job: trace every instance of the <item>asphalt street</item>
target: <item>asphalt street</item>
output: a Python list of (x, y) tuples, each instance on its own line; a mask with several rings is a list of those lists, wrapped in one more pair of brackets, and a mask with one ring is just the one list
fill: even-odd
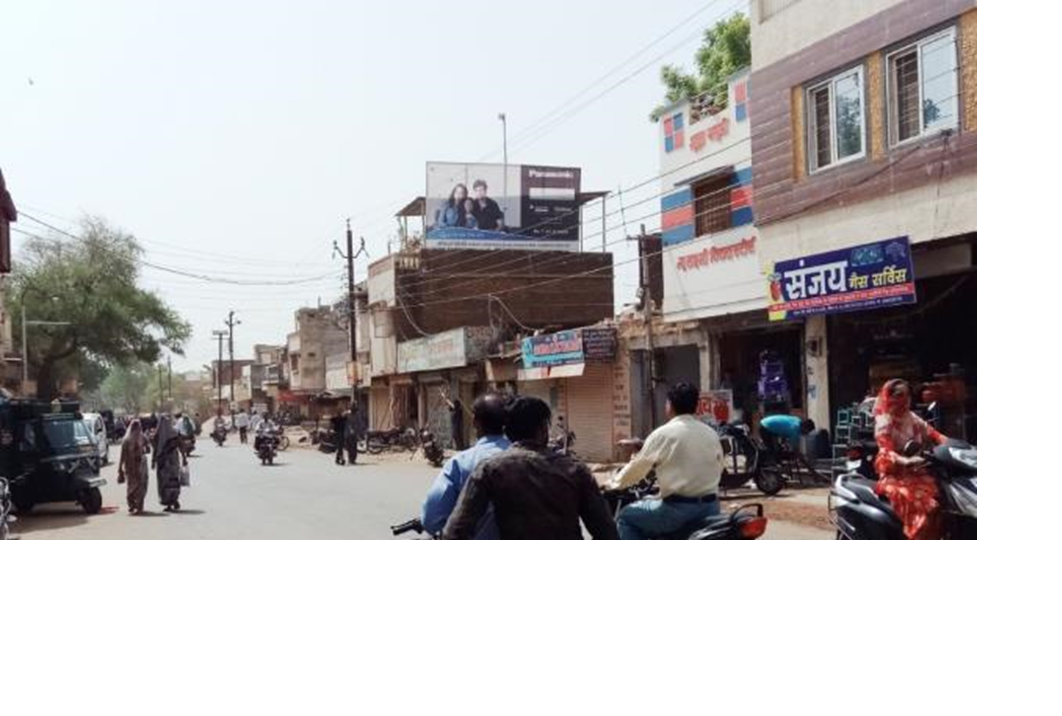
[[(127, 514), (124, 485), (117, 484), (115, 464), (105, 467), (104, 511), (100, 514), (88, 516), (74, 503), (41, 504), (15, 524), (13, 533), (24, 539), (392, 539), (389, 526), (417, 516), (426, 491), (437, 472), (420, 455), (394, 454), (378, 457), (361, 455), (355, 466), (336, 466), (332, 457), (311, 449), (295, 447), (279, 454), (274, 466), (262, 466), (250, 448), (230, 439), (222, 448), (217, 447), (204, 435), (190, 461), (192, 486), (182, 490), (180, 514), (162, 512), (152, 474), (144, 515)], [(820, 539), (832, 536), (821, 529), (772, 520), (766, 538), (771, 539)], [(110, 451), (114, 459), (119, 454), (116, 446)]]

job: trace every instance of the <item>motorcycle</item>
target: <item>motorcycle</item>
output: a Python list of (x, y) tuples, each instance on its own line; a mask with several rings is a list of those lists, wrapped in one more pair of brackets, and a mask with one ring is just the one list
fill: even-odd
[(561, 434), (551, 439), (549, 443), (549, 447), (553, 453), (568, 455), (572, 457), (577, 457), (572, 449), (576, 439), (575, 432), (568, 430), (563, 430)]
[(371, 430), (366, 432), (364, 450), (370, 454), (378, 454), (389, 448), (398, 448), (407, 450), (415, 453), (419, 446), (418, 433), (412, 428), (395, 428), (387, 430)]
[(433, 432), (427, 428), (422, 428), (419, 434), (419, 437), (422, 451), (429, 464), (437, 468), (442, 467), (445, 460), (445, 453), (443, 449), (439, 444)]
[(265, 432), (255, 437), (255, 451), (262, 465), (273, 465), (277, 450), (279, 440), (276, 434), (272, 432)]
[[(765, 533), (768, 521), (764, 514), (763, 504), (750, 504), (742, 506), (730, 513), (707, 517), (693, 521), (677, 531), (654, 538), (662, 540), (750, 540), (759, 539)], [(621, 490), (607, 490), (602, 493), (613, 515), (617, 517), (622, 508), (631, 503), (654, 496), (657, 492), (655, 475), (651, 473), (648, 477), (632, 487)]]
[(180, 450), (186, 458), (194, 451), (196, 444), (196, 440), (194, 435), (186, 435), (180, 437)]
[(216, 426), (212, 432), (211, 437), (219, 447), (223, 446), (227, 437), (227, 429), (223, 426)]
[[(960, 440), (949, 440), (928, 450), (915, 443), (909, 443), (902, 452), (907, 457), (919, 455), (925, 460), (929, 472), (936, 478), (939, 488), (939, 500), (944, 522), (944, 539), (976, 539), (977, 507), (977, 466), (976, 447)], [(829, 515), (837, 530), (836, 539), (905, 539), (902, 522), (886, 499), (876, 493), (877, 477), (867, 478), (861, 469), (841, 474), (835, 482), (828, 499)]]

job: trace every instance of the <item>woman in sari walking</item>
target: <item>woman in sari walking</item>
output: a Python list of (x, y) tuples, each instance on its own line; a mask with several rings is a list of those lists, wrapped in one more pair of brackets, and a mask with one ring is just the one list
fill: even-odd
[(155, 450), (152, 456), (152, 464), (156, 469), (159, 499), (166, 512), (174, 512), (180, 509), (179, 499), (181, 488), (180, 474), (182, 465), (187, 464), (180, 447), (180, 440), (170, 415), (161, 415), (159, 421), (155, 442)]
[(130, 424), (122, 441), (118, 472), (118, 483), (127, 483), (127, 499), (129, 514), (137, 514), (143, 512), (144, 502), (148, 487), (148, 455), (150, 448), (147, 438), (144, 434), (140, 420), (135, 419)]

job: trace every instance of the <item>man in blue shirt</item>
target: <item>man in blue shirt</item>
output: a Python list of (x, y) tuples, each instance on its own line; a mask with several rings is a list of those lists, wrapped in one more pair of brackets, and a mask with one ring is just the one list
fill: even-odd
[[(440, 533), (455, 507), (464, 485), (479, 463), (509, 448), (511, 442), (504, 436), (505, 420), (505, 398), (496, 392), (488, 392), (474, 400), (472, 411), (477, 441), (470, 449), (459, 452), (447, 461), (428, 493), (423, 508), (422, 521), (426, 531), (431, 534)], [(476, 539), (498, 539), (498, 532), (492, 511), (488, 511), (477, 527)]]

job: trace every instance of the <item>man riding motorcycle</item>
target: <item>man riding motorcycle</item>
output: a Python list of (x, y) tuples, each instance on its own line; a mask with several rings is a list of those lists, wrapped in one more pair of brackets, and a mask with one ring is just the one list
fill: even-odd
[(605, 489), (623, 489), (642, 481), (652, 470), (656, 471), (659, 495), (637, 501), (623, 508), (616, 519), (620, 539), (644, 539), (676, 532), (691, 522), (720, 514), (717, 492), (724, 467), (723, 446), (716, 431), (695, 417), (701, 391), (696, 386), (683, 382), (669, 388), (665, 410), (669, 421), (649, 435), (642, 448), (608, 484)]

